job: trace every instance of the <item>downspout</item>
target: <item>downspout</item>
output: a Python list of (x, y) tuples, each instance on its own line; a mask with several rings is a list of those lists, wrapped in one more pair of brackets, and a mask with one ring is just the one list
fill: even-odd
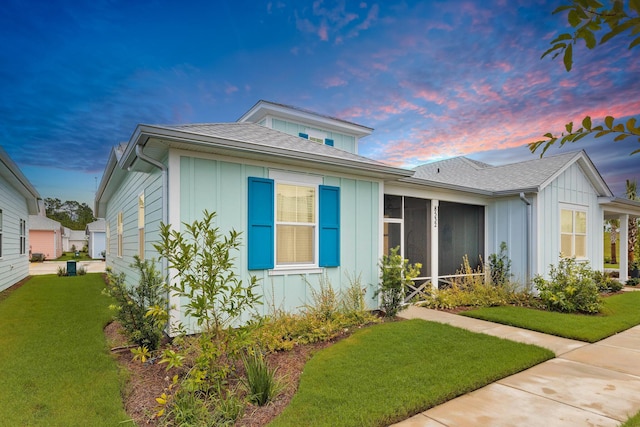
[[(146, 155), (142, 150), (142, 145), (138, 144), (135, 148), (136, 156), (141, 160), (161, 170), (162, 176), (162, 223), (166, 225), (168, 222), (168, 167), (161, 162)], [(162, 270), (166, 277), (168, 277), (168, 262), (164, 256), (162, 259)], [(131, 169), (131, 165), (130, 167), (127, 169)]]
[(531, 253), (530, 249), (531, 241), (531, 218), (532, 214), (531, 201), (526, 198), (524, 193), (520, 192), (519, 196), (521, 201), (525, 203), (527, 212), (526, 219), (526, 249), (525, 253), (526, 259), (526, 285), (530, 284), (531, 272)]

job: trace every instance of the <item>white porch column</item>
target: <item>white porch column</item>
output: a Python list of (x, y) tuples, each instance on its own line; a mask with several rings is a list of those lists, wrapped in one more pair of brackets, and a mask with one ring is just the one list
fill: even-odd
[(431, 213), (432, 225), (430, 246), (431, 252), (431, 268), (432, 286), (437, 289), (438, 287), (438, 278), (439, 274), (438, 269), (439, 258), (438, 235), (439, 209), (439, 200), (431, 199)]
[(619, 263), (619, 280), (625, 283), (628, 278), (628, 250), (629, 244), (628, 239), (629, 229), (628, 231), (629, 219), (629, 214), (624, 214), (619, 217), (620, 225), (620, 245), (619, 252), (620, 250)]

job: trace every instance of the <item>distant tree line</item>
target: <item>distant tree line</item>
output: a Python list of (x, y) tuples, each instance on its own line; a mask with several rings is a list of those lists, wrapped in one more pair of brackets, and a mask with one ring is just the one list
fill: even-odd
[(62, 202), (59, 198), (45, 198), (44, 202), (46, 210), (46, 216), (51, 219), (58, 221), (65, 227), (75, 230), (84, 230), (87, 224), (96, 220), (90, 207), (85, 203), (80, 203), (76, 201), (66, 201)]

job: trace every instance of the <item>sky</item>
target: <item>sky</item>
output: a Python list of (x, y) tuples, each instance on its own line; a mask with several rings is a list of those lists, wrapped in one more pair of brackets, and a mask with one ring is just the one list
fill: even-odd
[[(359, 154), (408, 169), (427, 162), (462, 155), (496, 165), (535, 158), (525, 144), (541, 139), (546, 132), (561, 133), (566, 123), (591, 115), (596, 122), (608, 115), (624, 120), (640, 116), (640, 47), (628, 51), (629, 39), (623, 35), (592, 51), (580, 44), (574, 50), (574, 70), (566, 72), (560, 58), (540, 57), (556, 34), (567, 31), (566, 16), (551, 14), (561, 0), (372, 1), (236, 0), (201, 1), (59, 0), (4, 0), (0, 12), (0, 143), (42, 196), (84, 202), (91, 206), (111, 148), (131, 136), (137, 124), (173, 124), (235, 121), (260, 99), (287, 104), (375, 128), (374, 133), (360, 141)], [(640, 146), (636, 138), (618, 142), (602, 138), (548, 150), (548, 154), (584, 148), (615, 195), (624, 196), (625, 179), (640, 179), (640, 154), (628, 155)]]

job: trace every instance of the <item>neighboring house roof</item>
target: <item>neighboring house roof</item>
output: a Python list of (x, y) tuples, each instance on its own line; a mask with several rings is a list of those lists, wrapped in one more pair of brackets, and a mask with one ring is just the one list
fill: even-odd
[(97, 219), (97, 220), (86, 225), (86, 234), (92, 233), (95, 232), (106, 232), (106, 223), (105, 219)]
[(69, 240), (76, 241), (82, 241), (86, 240), (86, 231), (84, 230), (70, 230), (69, 236)]
[(59, 231), (62, 227), (61, 223), (45, 216), (39, 215), (29, 215), (29, 230), (52, 230)]
[(373, 132), (373, 128), (368, 127), (338, 118), (320, 114), (294, 106), (262, 100), (260, 100), (248, 111), (239, 118), (236, 122), (250, 122), (257, 123), (264, 119), (267, 115), (273, 115), (280, 119), (283, 118), (297, 122), (301, 122), (312, 125), (341, 132), (347, 130), (356, 136), (361, 137), (369, 135)]
[(420, 166), (415, 169), (415, 175), (407, 181), (459, 189), (491, 195), (512, 194), (522, 192), (538, 192), (548, 185), (563, 172), (574, 163), (578, 163), (600, 196), (612, 197), (611, 192), (591, 161), (584, 151), (576, 151), (509, 164), (496, 166), (472, 160), (465, 157), (458, 157)]
[(27, 205), (29, 214), (34, 215), (39, 213), (39, 205), (38, 201), (41, 197), (37, 191), (20, 170), (16, 164), (11, 159), (0, 145), (0, 175), (12, 185), (18, 192), (24, 196), (27, 201)]

